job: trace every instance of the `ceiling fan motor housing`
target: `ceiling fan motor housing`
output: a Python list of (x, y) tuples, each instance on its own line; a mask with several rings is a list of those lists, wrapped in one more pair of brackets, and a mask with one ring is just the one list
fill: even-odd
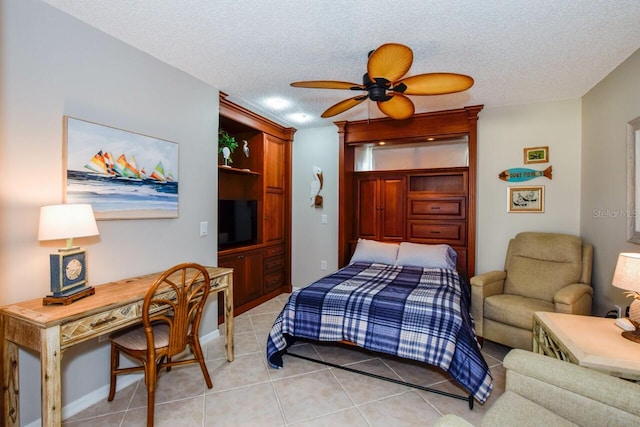
[(392, 96), (387, 95), (387, 90), (390, 85), (390, 81), (384, 78), (380, 78), (370, 79), (366, 72), (363, 76), (363, 84), (366, 88), (369, 94), (369, 98), (374, 101), (383, 102), (388, 100), (392, 98)]

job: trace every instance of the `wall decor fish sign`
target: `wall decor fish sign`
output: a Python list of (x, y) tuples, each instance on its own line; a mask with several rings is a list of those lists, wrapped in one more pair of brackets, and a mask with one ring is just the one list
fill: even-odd
[(527, 181), (535, 178), (544, 176), (549, 179), (552, 179), (552, 166), (550, 166), (543, 171), (525, 168), (511, 168), (499, 173), (499, 178), (504, 181), (513, 182), (518, 182)]

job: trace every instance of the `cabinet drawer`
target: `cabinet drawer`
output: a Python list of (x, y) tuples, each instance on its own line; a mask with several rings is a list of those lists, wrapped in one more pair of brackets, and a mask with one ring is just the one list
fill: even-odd
[(141, 303), (133, 303), (128, 305), (100, 313), (72, 322), (61, 325), (61, 347), (67, 347), (73, 343), (82, 341), (88, 337), (93, 337), (117, 329), (123, 325), (136, 323), (141, 317)]
[(444, 243), (454, 245), (466, 245), (466, 223), (462, 221), (457, 222), (453, 221), (429, 221), (409, 220), (409, 240), (418, 243)]
[(264, 281), (265, 291), (268, 292), (272, 290), (280, 287), (284, 285), (284, 272), (285, 271), (281, 270), (276, 272), (270, 273), (264, 276)]
[(280, 256), (276, 256), (274, 257), (266, 258), (264, 261), (264, 268), (265, 272), (269, 272), (277, 270), (282, 270), (284, 267), (284, 257)]
[(264, 249), (264, 256), (265, 258), (283, 254), (284, 252), (284, 246), (282, 245), (276, 245), (274, 246), (270, 246)]
[(437, 199), (429, 199), (421, 198), (419, 199), (409, 198), (409, 218), (425, 218), (434, 219), (438, 218), (449, 219), (465, 219), (466, 215), (466, 200), (462, 197), (457, 198)]

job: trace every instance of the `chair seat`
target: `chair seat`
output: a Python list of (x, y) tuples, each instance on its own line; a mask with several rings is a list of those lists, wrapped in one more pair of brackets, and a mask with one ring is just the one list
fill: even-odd
[[(123, 333), (112, 337), (113, 342), (122, 347), (132, 350), (145, 350), (147, 347), (147, 341), (144, 329), (144, 327), (140, 326)], [(159, 323), (152, 326), (154, 339), (154, 345), (156, 349), (166, 347), (169, 342), (170, 327), (165, 323)]]
[(533, 316), (535, 311), (541, 311), (554, 312), (554, 304), (550, 302), (516, 295), (501, 294), (485, 298), (484, 303), (484, 318), (518, 327), (522, 329), (532, 329)]

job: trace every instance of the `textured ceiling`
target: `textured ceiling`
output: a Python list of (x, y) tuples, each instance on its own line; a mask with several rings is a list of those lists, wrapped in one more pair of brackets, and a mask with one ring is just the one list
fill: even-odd
[[(366, 69), (367, 53), (386, 42), (402, 43), (414, 49), (414, 61), (408, 75), (432, 72), (453, 72), (471, 75), (476, 83), (470, 90), (456, 94), (436, 96), (412, 96), (418, 113), (479, 104), (492, 107), (580, 97), (640, 47), (640, 1), (636, 0), (414, 0), (408, 1), (352, 0), (44, 0), (50, 4), (127, 43), (210, 84), (229, 95), (229, 99), (277, 122), (300, 129), (328, 125), (334, 121), (382, 117), (375, 104), (367, 101), (336, 117), (321, 120), (320, 114), (331, 105), (357, 94), (352, 91), (291, 88), (292, 81), (327, 79), (360, 83)], [(279, 110), (264, 105), (269, 97), (278, 97), (290, 101), (290, 105)], [(305, 114), (307, 121), (298, 123), (291, 114)]]

